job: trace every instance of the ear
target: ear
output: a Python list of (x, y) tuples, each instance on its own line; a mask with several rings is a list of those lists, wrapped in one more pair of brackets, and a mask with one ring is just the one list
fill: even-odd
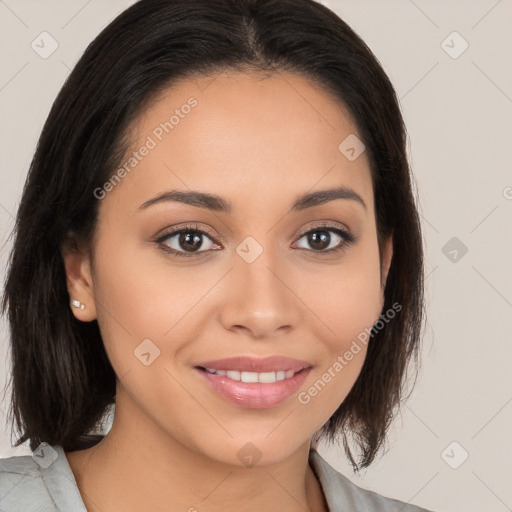
[(390, 235), (385, 241), (383, 245), (383, 251), (381, 259), (381, 285), (383, 291), (386, 285), (387, 278), (393, 255), (393, 235)]
[[(89, 322), (96, 319), (96, 310), (94, 298), (94, 292), (90, 256), (89, 251), (78, 244), (74, 238), (70, 237), (63, 245), (61, 249), (61, 253), (65, 269), (67, 287), (70, 298), (70, 307), (75, 317), (80, 321)], [(86, 308), (75, 307), (71, 306), (71, 300), (79, 300)]]

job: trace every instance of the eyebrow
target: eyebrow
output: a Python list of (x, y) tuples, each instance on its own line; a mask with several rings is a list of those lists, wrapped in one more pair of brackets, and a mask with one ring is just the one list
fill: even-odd
[[(217, 195), (213, 194), (196, 191), (187, 191), (171, 190), (160, 194), (153, 198), (146, 201), (139, 206), (138, 210), (144, 210), (155, 204), (163, 202), (178, 202), (213, 211), (230, 214), (233, 210), (231, 202)], [(361, 196), (352, 189), (344, 186), (342, 186), (332, 189), (322, 190), (306, 194), (296, 199), (291, 208), (291, 211), (299, 211), (324, 204), (337, 199), (353, 200), (362, 205), (366, 211), (367, 207)]]

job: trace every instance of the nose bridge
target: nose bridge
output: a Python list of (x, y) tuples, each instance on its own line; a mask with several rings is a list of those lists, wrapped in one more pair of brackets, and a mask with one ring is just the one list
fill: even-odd
[(256, 336), (270, 336), (278, 329), (285, 326), (289, 327), (295, 325), (298, 317), (297, 304), (287, 282), (289, 273), (285, 271), (286, 263), (278, 252), (275, 245), (270, 245), (271, 235), (259, 237), (265, 239), (262, 245), (254, 237), (247, 237), (237, 246), (234, 258), (234, 268), (231, 276), (232, 290), (227, 294), (228, 298), (224, 306), (222, 319), (226, 327), (242, 326), (250, 330)]

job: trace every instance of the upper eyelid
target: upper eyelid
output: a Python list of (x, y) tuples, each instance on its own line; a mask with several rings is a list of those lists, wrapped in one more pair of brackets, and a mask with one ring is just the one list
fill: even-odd
[(189, 225), (184, 225), (186, 226), (182, 226), (175, 228), (170, 228), (169, 231), (164, 231), (162, 235), (157, 236), (156, 241), (161, 241), (165, 240), (182, 232), (195, 231), (208, 236), (213, 239), (217, 237), (206, 229), (201, 227), (197, 227)]

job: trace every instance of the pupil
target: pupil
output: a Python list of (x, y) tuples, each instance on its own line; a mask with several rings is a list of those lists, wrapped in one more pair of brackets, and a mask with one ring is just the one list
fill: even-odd
[(318, 249), (323, 249), (329, 245), (330, 236), (329, 232), (325, 231), (318, 231), (311, 233), (309, 238), (309, 242), (313, 248)]

